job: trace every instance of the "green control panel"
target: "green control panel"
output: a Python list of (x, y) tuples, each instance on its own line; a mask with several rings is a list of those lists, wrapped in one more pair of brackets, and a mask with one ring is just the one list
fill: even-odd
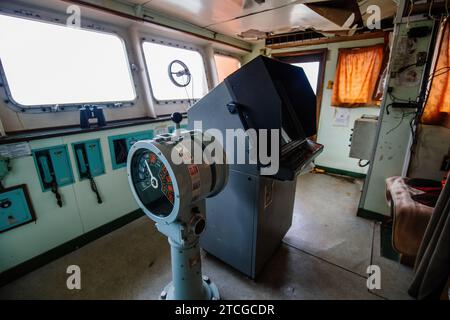
[(61, 195), (59, 192), (59, 187), (65, 186), (74, 183), (74, 179), (70, 160), (67, 147), (66, 145), (60, 145), (46, 148), (38, 149), (32, 151), (41, 185), (43, 191), (51, 191), (55, 195), (58, 206), (62, 208), (63, 204)]
[(132, 133), (112, 136), (108, 137), (110, 153), (112, 162), (112, 169), (118, 169), (126, 166), (126, 163), (128, 152), (134, 143), (140, 140), (145, 140), (152, 139), (154, 136), (153, 130), (148, 130), (139, 132)]
[(74, 183), (74, 179), (70, 159), (68, 153), (67, 145), (60, 145), (47, 148), (38, 149), (32, 151), (36, 166), (38, 171), (42, 189), (44, 191), (51, 190), (55, 184), (60, 187)]
[(21, 185), (4, 189), (0, 191), (0, 233), (35, 220), (35, 215), (29, 198), (27, 189), (25, 185)]
[(74, 154), (76, 161), (78, 173), (80, 180), (88, 179), (91, 177), (95, 177), (101, 175), (105, 173), (105, 167), (101, 148), (101, 144), (99, 139), (94, 139), (96, 140), (91, 140), (73, 143), (72, 146)]

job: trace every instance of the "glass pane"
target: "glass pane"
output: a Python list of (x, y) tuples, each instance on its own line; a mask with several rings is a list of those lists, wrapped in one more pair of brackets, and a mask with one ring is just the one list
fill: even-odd
[(228, 56), (217, 54), (214, 55), (218, 77), (219, 82), (221, 82), (228, 76), (232, 73), (239, 69), (241, 66), (240, 62), (238, 59)]
[[(208, 89), (205, 76), (205, 70), (202, 57), (199, 52), (187, 49), (174, 47), (148, 42), (143, 42), (143, 50), (153, 93), (155, 99), (160, 101), (167, 100), (175, 100), (198, 99), (202, 97), (207, 93)], [(191, 75), (191, 82), (185, 87), (180, 87), (175, 85), (171, 80), (169, 76), (169, 64), (175, 60), (181, 60), (187, 67)], [(177, 77), (176, 74), (174, 77), (177, 82), (184, 84), (187, 82), (186, 76)], [(172, 71), (176, 72), (182, 69), (179, 64), (174, 64)]]
[(320, 62), (316, 61), (317, 62), (310, 62), (294, 63), (291, 65), (297, 66), (303, 68), (304, 71), (315, 94), (316, 94), (319, 72)]
[(129, 101), (134, 100), (135, 96), (134, 87), (124, 44), (121, 39), (114, 35), (79, 29), (4, 15), (0, 15), (0, 57), (12, 97), (17, 103), (27, 106), (53, 104), (90, 103)]

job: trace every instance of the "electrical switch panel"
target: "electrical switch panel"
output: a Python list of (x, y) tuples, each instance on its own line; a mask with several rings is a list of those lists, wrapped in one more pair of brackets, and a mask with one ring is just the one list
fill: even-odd
[(35, 214), (29, 197), (26, 185), (21, 185), (8, 188), (5, 188), (0, 191), (0, 233), (36, 220)]

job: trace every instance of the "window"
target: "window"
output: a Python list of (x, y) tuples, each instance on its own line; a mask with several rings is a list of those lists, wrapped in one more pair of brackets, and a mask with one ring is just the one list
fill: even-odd
[(378, 78), (382, 67), (383, 57), (384, 45), (378, 45), (369, 47), (340, 49), (336, 71), (332, 97), (332, 106), (345, 107), (355, 107), (379, 105), (379, 101), (374, 101), (373, 97)]
[(219, 83), (221, 82), (232, 73), (239, 69), (241, 66), (241, 64), (239, 60), (233, 57), (220, 54), (214, 54), (214, 56), (216, 67), (217, 70)]
[(317, 49), (315, 50), (310, 50), (294, 52), (290, 52), (275, 54), (274, 57), (284, 62), (289, 63), (295, 66), (300, 67), (303, 69), (310, 84), (312, 89), (316, 95), (316, 100), (317, 106), (316, 110), (317, 118), (317, 123), (318, 123), (320, 115), (322, 101), (323, 87), (325, 71), (326, 60), (328, 52), (327, 49)]
[[(152, 42), (143, 42), (143, 50), (148, 73), (154, 98), (158, 101), (199, 99), (207, 93), (208, 89), (205, 76), (205, 71), (203, 59), (199, 52), (192, 50), (178, 47), (174, 47)], [(191, 79), (188, 85), (184, 87), (177, 86), (171, 80), (169, 76), (169, 66), (174, 60), (179, 60), (187, 66), (191, 75)], [(176, 68), (172, 71), (179, 71)], [(178, 81), (176, 75), (174, 78)]]
[(15, 103), (25, 107), (44, 105), (123, 102), (135, 100), (135, 91), (125, 48), (123, 41), (115, 35), (15, 17), (0, 14), (0, 57), (10, 97)]
[(315, 94), (317, 90), (319, 73), (320, 63), (319, 61), (316, 61), (312, 62), (307, 62), (291, 63), (294, 65), (302, 68), (305, 73), (312, 88)]

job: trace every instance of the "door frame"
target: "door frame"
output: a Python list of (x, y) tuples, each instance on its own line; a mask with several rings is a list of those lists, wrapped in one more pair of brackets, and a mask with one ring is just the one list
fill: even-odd
[(319, 49), (298, 51), (277, 53), (272, 54), (272, 57), (276, 59), (287, 63), (310, 62), (319, 62), (319, 72), (316, 91), (316, 124), (318, 129), (319, 123), (320, 113), (322, 102), (325, 74), (325, 70), (328, 52), (328, 48)]

